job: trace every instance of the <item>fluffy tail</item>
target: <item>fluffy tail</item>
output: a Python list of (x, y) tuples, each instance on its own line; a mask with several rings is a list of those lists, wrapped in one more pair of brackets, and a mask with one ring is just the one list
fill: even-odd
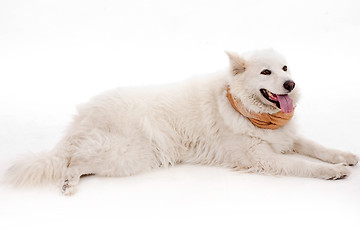
[(51, 154), (51, 152), (36, 153), (38, 154), (30, 153), (25, 155), (17, 159), (13, 165), (6, 172), (4, 181), (14, 186), (27, 186), (40, 185), (46, 183), (58, 181), (62, 177), (65, 167), (65, 161), (62, 159)]

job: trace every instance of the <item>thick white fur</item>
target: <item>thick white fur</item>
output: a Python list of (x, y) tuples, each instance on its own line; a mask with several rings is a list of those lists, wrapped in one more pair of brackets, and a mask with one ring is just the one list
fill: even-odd
[[(66, 194), (73, 194), (81, 175), (90, 174), (105, 176), (128, 176), (158, 168), (181, 163), (213, 165), (252, 172), (332, 179), (342, 178), (350, 173), (345, 165), (355, 165), (359, 159), (354, 155), (335, 150), (330, 150), (304, 139), (297, 134), (294, 121), (276, 130), (267, 130), (258, 128), (233, 109), (226, 96), (226, 88), (230, 86), (232, 94), (240, 98), (249, 111), (271, 113), (280, 111), (261, 95), (259, 89), (264, 88), (278, 94), (288, 93), (282, 86), (285, 81), (291, 79), (289, 71), (283, 71), (282, 67), (287, 64), (282, 56), (270, 49), (246, 54), (240, 56), (234, 53), (227, 53), (230, 60), (230, 69), (225, 71), (195, 79), (170, 87), (146, 89), (117, 89), (101, 94), (79, 108), (78, 112), (63, 138), (52, 151), (36, 155), (31, 154), (18, 161), (8, 172), (7, 179), (16, 185), (30, 185), (44, 182), (57, 181), (61, 182), (61, 189)], [(324, 162), (305, 161), (293, 152), (320, 159)], [(296, 105), (298, 98), (297, 88), (289, 94)], [(259, 74), (264, 69), (271, 69), (272, 75)]]

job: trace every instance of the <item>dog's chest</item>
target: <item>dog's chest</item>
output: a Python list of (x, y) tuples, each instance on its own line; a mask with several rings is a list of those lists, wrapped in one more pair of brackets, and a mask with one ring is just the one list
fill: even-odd
[(291, 151), (293, 151), (293, 147), (296, 134), (292, 125), (293, 124), (289, 124), (289, 126), (285, 126), (276, 130), (267, 130), (266, 133), (258, 134), (260, 135), (257, 136), (270, 145), (274, 152), (279, 153), (283, 153)]

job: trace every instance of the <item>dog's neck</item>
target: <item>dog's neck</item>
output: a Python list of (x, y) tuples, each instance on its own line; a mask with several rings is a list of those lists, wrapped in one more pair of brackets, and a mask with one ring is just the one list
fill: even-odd
[(233, 108), (238, 112), (245, 117), (249, 119), (249, 120), (254, 126), (265, 129), (277, 129), (287, 124), (292, 118), (294, 113), (294, 108), (291, 113), (285, 113), (281, 111), (274, 113), (275, 114), (261, 113), (261, 114), (248, 111), (244, 106), (241, 101), (237, 98), (232, 96), (230, 92), (230, 87), (228, 87), (227, 90), (227, 97)]

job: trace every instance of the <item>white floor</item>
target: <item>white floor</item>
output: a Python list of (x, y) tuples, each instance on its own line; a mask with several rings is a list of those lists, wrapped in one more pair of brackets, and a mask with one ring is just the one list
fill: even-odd
[[(296, 119), (302, 134), (327, 146), (353, 152), (360, 155), (359, 94), (360, 18), (358, 14), (360, 2), (347, 0), (340, 1), (214, 1), (96, 1), (5, 1), (0, 2), (0, 169), (3, 173), (11, 159), (24, 152), (50, 149), (59, 140), (77, 105), (98, 93), (113, 87), (169, 84), (193, 76), (226, 68), (227, 60), (223, 50), (244, 51), (272, 46), (287, 57), (297, 85), (302, 91), (302, 100), (296, 110)], [(352, 167), (352, 173), (347, 179), (335, 181), (240, 174), (229, 170), (203, 166), (178, 166), (128, 178), (102, 178), (91, 176), (82, 179), (78, 193), (71, 197), (63, 197), (56, 186), (24, 190), (15, 190), (0, 184), (0, 239), (252, 239), (358, 239), (360, 231), (360, 166)]]

